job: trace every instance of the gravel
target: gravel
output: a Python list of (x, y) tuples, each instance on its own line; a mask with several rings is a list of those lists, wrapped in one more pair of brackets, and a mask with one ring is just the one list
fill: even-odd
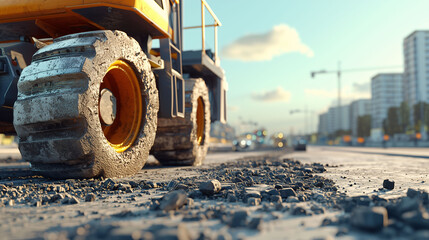
[(332, 226), (337, 227), (336, 236), (343, 236), (358, 232), (364, 232), (381, 238), (402, 237), (412, 237), (416, 239), (424, 239), (429, 228), (428, 208), (429, 204), (428, 193), (418, 189), (408, 189), (406, 196), (395, 199), (385, 199), (376, 192), (370, 195), (350, 197), (340, 191), (333, 181), (322, 176), (327, 167), (320, 164), (305, 164), (292, 159), (282, 159), (267, 156), (249, 158), (238, 161), (184, 170), (193, 173), (186, 177), (175, 177), (158, 182), (146, 180), (142, 176), (120, 179), (97, 179), (54, 181), (36, 176), (21, 178), (4, 179), (0, 181), (0, 209), (6, 210), (4, 220), (0, 225), (0, 231), (12, 234), (13, 228), (37, 223), (38, 231), (32, 232), (32, 228), (24, 228), (23, 233), (36, 238), (95, 239), (115, 238), (120, 239), (236, 239), (243, 238), (237, 232), (254, 231), (258, 232), (273, 228), (274, 222), (296, 217), (307, 217), (332, 213), (339, 213), (332, 217), (324, 218), (319, 227)]
[(148, 229), (152, 232), (153, 236), (153, 239), (168, 240), (172, 239), (171, 240), (175, 239), (180, 240), (190, 240), (192, 239), (189, 232), (188, 228), (183, 224), (178, 224), (177, 226), (173, 226), (173, 227), (166, 225), (162, 225), (154, 226), (150, 229)]
[(345, 197), (339, 201), (342, 209), (346, 212), (351, 212), (350, 215), (345, 215), (345, 218), (341, 221), (333, 219), (325, 219), (321, 225), (337, 225), (348, 230), (359, 230), (376, 234), (381, 238), (390, 238), (423, 239), (424, 233), (422, 231), (429, 229), (429, 216), (428, 211), (429, 205), (427, 199), (427, 192), (421, 190), (407, 189), (407, 196), (394, 199), (384, 199), (376, 195), (370, 196), (360, 196), (351, 198)]

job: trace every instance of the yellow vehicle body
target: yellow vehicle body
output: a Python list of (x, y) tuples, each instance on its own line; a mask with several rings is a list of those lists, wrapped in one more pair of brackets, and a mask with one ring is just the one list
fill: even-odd
[[(0, 0), (0, 25), (9, 25), (9, 29), (13, 29), (12, 33), (5, 36), (0, 36), (0, 42), (13, 41), (24, 35), (33, 36), (37, 38), (45, 38), (49, 37), (54, 38), (69, 34), (86, 31), (110, 29), (119, 30), (123, 30), (127, 32), (142, 32), (136, 28), (143, 27), (154, 38), (167, 38), (173, 35), (168, 19), (169, 12), (172, 2), (168, 0), (69, 0), (65, 1), (51, 0)], [(123, 28), (135, 28), (133, 29), (121, 29)]]

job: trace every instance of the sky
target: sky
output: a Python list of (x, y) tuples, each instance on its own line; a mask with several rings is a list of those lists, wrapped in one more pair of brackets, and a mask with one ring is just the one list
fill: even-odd
[[(370, 79), (378, 73), (403, 72), (403, 39), (416, 30), (429, 30), (429, 1), (425, 0), (386, 0), (382, 1), (364, 0), (295, 0), (250, 1), (246, 0), (206, 0), (223, 24), (219, 29), (218, 43), (220, 52), (221, 65), (224, 69), (229, 86), (227, 95), (228, 113), (228, 123), (240, 130), (249, 122), (257, 123), (257, 127), (264, 127), (271, 133), (279, 131), (287, 133), (300, 134), (317, 131), (318, 114), (327, 111), (329, 107), (337, 104), (338, 81), (335, 73), (320, 74), (312, 79), (310, 73), (317, 70), (337, 71), (339, 65), (344, 71), (341, 76), (341, 84), (342, 104), (363, 98), (370, 98)], [(201, 24), (201, 6), (199, 0), (185, 0), (184, 5), (184, 26), (193, 26)], [(201, 49), (201, 30), (186, 30), (184, 34), (184, 50)], [(206, 35), (208, 48), (214, 48), (213, 29), (208, 29)], [(347, 72), (346, 70), (363, 68), (372, 70)], [(206, 11), (206, 22), (212, 22)], [(299, 110), (291, 115), (292, 110)]]

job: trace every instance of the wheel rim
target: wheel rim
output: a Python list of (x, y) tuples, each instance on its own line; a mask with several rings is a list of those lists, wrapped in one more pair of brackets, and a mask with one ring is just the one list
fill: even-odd
[(202, 145), (204, 142), (205, 121), (204, 103), (202, 97), (200, 97), (197, 102), (198, 106), (197, 107), (197, 114), (196, 112), (197, 118), (196, 120), (197, 124), (197, 141), (198, 145)]
[(107, 89), (111, 91), (116, 99), (116, 116), (112, 125), (106, 126), (101, 120), (103, 132), (107, 140), (116, 152), (123, 152), (130, 147), (138, 136), (143, 115), (144, 115), (142, 106), (143, 102), (141, 94), (139, 82), (132, 67), (126, 62), (121, 60), (117, 60), (109, 67), (100, 87), (100, 94), (103, 89)]

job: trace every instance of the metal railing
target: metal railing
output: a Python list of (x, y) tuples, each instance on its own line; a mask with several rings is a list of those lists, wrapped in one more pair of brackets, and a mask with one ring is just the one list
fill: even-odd
[[(221, 22), (220, 21), (215, 14), (206, 1), (207, 0), (201, 0), (201, 16), (202, 22), (200, 26), (196, 26), (186, 27), (183, 29), (192, 29), (201, 28), (202, 34), (202, 53), (205, 54), (205, 28), (208, 27), (214, 27), (214, 47), (215, 45), (214, 54), (214, 60), (215, 64), (218, 64), (218, 27), (222, 26)], [(206, 8), (214, 20), (215, 23), (213, 24), (206, 25), (205, 22), (205, 10)]]

